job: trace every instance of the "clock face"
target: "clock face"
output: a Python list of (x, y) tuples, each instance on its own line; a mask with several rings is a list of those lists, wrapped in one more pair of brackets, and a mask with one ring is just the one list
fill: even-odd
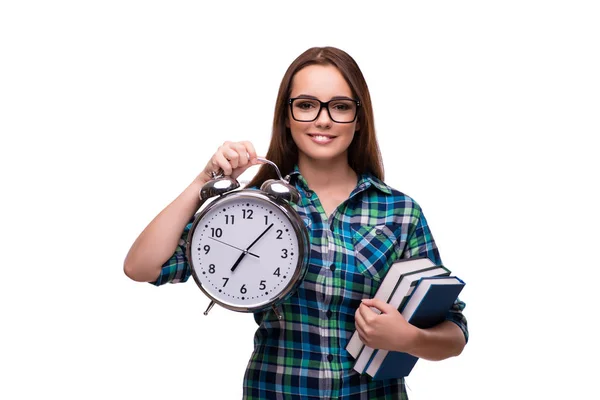
[(214, 201), (209, 205), (195, 225), (189, 249), (190, 262), (196, 282), (205, 292), (223, 305), (246, 310), (258, 309), (274, 300), (287, 291), (299, 274), (304, 251), (294, 224), (285, 211), (262, 195), (232, 193)]

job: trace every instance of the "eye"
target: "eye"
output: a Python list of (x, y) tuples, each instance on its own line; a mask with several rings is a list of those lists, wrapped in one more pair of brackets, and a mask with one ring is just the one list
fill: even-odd
[(312, 109), (316, 107), (315, 103), (310, 101), (296, 101), (295, 106), (300, 109), (303, 110), (308, 110)]
[(342, 102), (337, 102), (331, 105), (331, 108), (336, 111), (349, 111), (354, 109), (354, 103), (348, 102), (349, 101), (346, 101)]

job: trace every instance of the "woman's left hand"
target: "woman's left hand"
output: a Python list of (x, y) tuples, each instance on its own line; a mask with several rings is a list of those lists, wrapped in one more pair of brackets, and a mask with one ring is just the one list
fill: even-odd
[[(382, 301), (377, 299), (363, 299), (361, 304), (355, 314), (355, 324), (361, 340), (366, 345), (375, 349), (380, 349), (405, 352), (409, 352), (416, 344), (420, 330), (416, 327), (407, 322), (397, 309)], [(370, 308), (373, 307), (381, 311), (381, 315), (377, 313)]]

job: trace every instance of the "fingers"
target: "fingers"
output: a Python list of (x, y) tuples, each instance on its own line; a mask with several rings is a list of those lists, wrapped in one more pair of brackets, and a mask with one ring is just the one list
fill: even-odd
[(367, 306), (369, 307), (373, 307), (380, 311), (382, 313), (388, 313), (394, 310), (394, 308), (387, 303), (382, 301), (378, 299), (362, 299), (362, 304)]
[(373, 324), (374, 320), (378, 315), (374, 312), (367, 306), (362, 303), (357, 310), (355, 316), (356, 322), (360, 321), (361, 326), (365, 331), (369, 326)]
[(360, 311), (360, 306), (355, 313), (355, 321), (356, 329), (360, 331), (359, 334), (362, 332), (364, 333), (365, 327), (366, 329), (367, 324), (362, 315)]
[(356, 318), (355, 323), (356, 330), (358, 334), (361, 341), (365, 344), (368, 339), (368, 337), (365, 330), (364, 321), (361, 319), (359, 322), (359, 318)]
[(230, 142), (226, 141), (221, 145), (213, 156), (209, 164), (214, 172), (221, 169), (225, 175), (234, 177), (235, 178), (245, 171), (249, 167), (257, 163), (257, 155), (254, 147), (249, 141), (237, 142)]
[(254, 163), (258, 157), (254, 147), (251, 142), (247, 141), (243, 141), (239, 143), (244, 146), (249, 157), (250, 162)]
[(212, 160), (213, 169), (216, 173), (220, 169), (222, 170), (224, 175), (228, 176), (232, 174), (233, 169), (229, 161), (223, 153), (222, 151), (218, 151), (218, 152), (214, 154)]
[(223, 154), (230, 164), (233, 169), (243, 167), (247, 165), (249, 161), (249, 156), (246, 150), (246, 147), (241, 143), (231, 143), (227, 142), (222, 146), (221, 146)]
[(364, 321), (368, 324), (372, 324), (374, 320), (379, 314), (374, 311), (368, 305), (363, 302), (363, 303), (359, 306), (358, 311), (361, 315)]
[(355, 313), (355, 326), (360, 338), (363, 343), (368, 345), (370, 342), (370, 332), (372, 332), (372, 328), (370, 325), (372, 322), (372, 318), (377, 315), (372, 311), (365, 305), (361, 304)]

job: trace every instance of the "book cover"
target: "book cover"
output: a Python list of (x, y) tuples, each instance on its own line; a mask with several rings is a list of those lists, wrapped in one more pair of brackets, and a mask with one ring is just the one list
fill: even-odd
[[(419, 281), (401, 313), (409, 323), (423, 329), (432, 327), (444, 321), (447, 314), (465, 285), (463, 281), (456, 277), (424, 277)], [(401, 352), (382, 350), (377, 350), (366, 368), (366, 373), (376, 379), (388, 379), (404, 377), (408, 376), (419, 359), (415, 356)]]
[[(443, 266), (438, 266), (440, 267), (428, 268), (411, 273), (402, 275), (395, 289), (389, 299), (383, 300), (392, 306), (398, 309), (403, 304), (411, 289), (420, 279), (425, 277), (448, 276), (451, 272)], [(364, 372), (375, 350), (374, 349), (361, 343), (361, 349), (356, 357), (356, 361), (353, 369), (360, 373)]]

